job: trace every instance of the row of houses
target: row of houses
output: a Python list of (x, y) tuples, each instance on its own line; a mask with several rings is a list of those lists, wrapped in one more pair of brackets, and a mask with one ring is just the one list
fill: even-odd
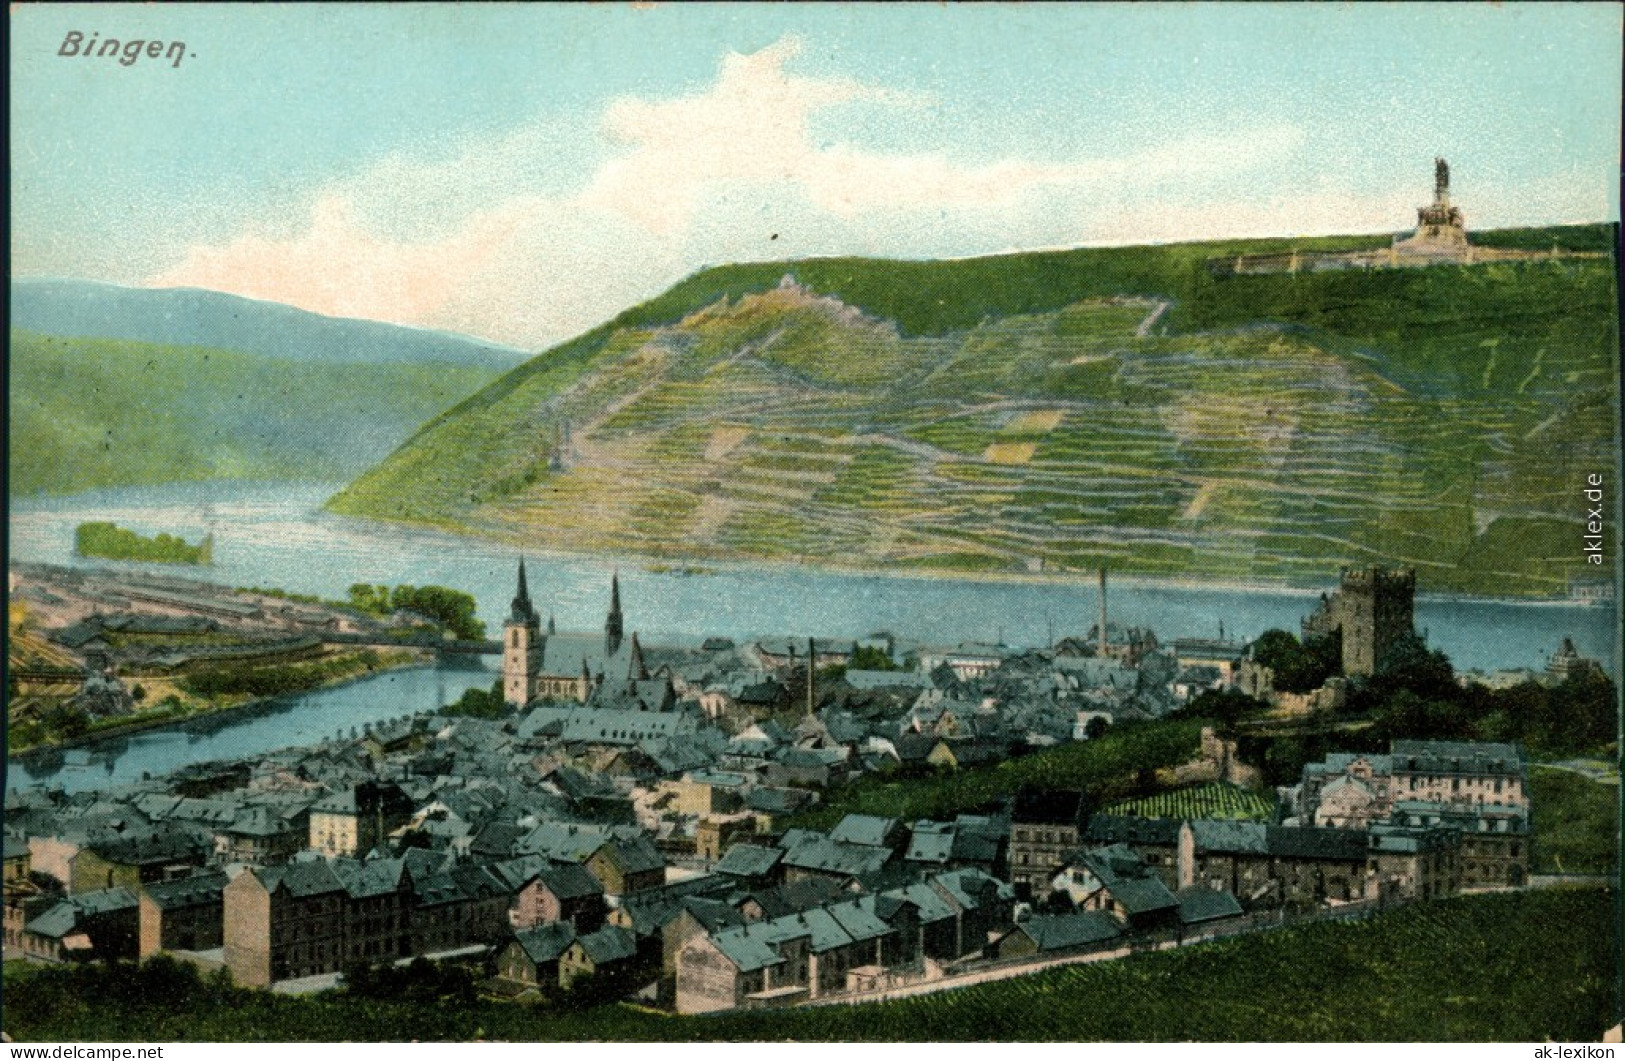
[(675, 999), (678, 1012), (697, 1013), (751, 1006), (785, 1005), (838, 993), (869, 989), (879, 981), (912, 975), (925, 977), (927, 963), (942, 963), (982, 955), (991, 937), (1012, 924), (1013, 894), (1007, 886), (976, 869), (965, 869), (931, 876), (920, 882), (852, 897), (776, 917), (718, 926), (685, 942), (675, 956)]
[(1391, 838), (1409, 829), (1453, 833), (1458, 838), (1464, 887), (1517, 886), (1527, 881), (1530, 859), (1530, 804), (1527, 786), (1528, 761), (1519, 745), (1502, 743), (1394, 740), (1388, 753), (1333, 753), (1320, 762), (1306, 764), (1300, 783), (1281, 792), (1281, 801), (1293, 822), (1349, 830), (1363, 830)]

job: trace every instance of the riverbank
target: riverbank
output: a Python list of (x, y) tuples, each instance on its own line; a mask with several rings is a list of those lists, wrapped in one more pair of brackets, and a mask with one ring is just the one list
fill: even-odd
[[(1090, 588), (1098, 585), (1098, 569), (1029, 571), (878, 566), (818, 559), (807, 562), (721, 556), (705, 552), (617, 550), (611, 554), (536, 544), (523, 536), (458, 521), (404, 521), (334, 512), (324, 501), (321, 512), (346, 521), (507, 547), (542, 560), (598, 560), (636, 565), (653, 574), (701, 578), (719, 575), (814, 573), (877, 579), (1043, 587)], [(1160, 591), (1203, 591), (1268, 594), (1314, 598), (1337, 587), (1340, 571), (1329, 569), (1324, 578), (1311, 581), (1168, 577), (1108, 569), (1109, 586)], [(1586, 606), (1589, 602), (1556, 595), (1489, 595), (1422, 591), (1415, 594), (1418, 602), (1457, 602), (1467, 604), (1566, 607)]]
[[(601, 629), (612, 571), (619, 570), (627, 623), (646, 642), (696, 643), (711, 636), (743, 640), (791, 632), (827, 639), (854, 639), (882, 630), (929, 645), (998, 640), (1015, 647), (1035, 647), (1086, 634), (1100, 612), (1094, 573), (1012, 572), (949, 576), (928, 572), (863, 569), (842, 573), (795, 563), (745, 562), (702, 564), (714, 573), (685, 576), (644, 570), (629, 553), (595, 555), (526, 548), (532, 593), (561, 631)], [(118, 565), (90, 564), (70, 553), (73, 528), (84, 520), (106, 518), (142, 528), (164, 526), (201, 534), (207, 516), (226, 529), (206, 581), (229, 586), (278, 586), (326, 600), (343, 600), (351, 584), (437, 584), (473, 594), (488, 630), (501, 626), (512, 593), (520, 540), (458, 535), (457, 530), (334, 515), (321, 508), (339, 484), (244, 487), (218, 483), (212, 488), (135, 489), (81, 496), (75, 503), (20, 504), (11, 514), (10, 554), (19, 563), (55, 564), (98, 573)], [(1541, 669), (1567, 636), (1581, 653), (1617, 668), (1618, 626), (1613, 608), (1514, 599), (1473, 601), (1429, 593), (1425, 576), (1417, 606), (1418, 628), (1462, 670)], [(1238, 575), (1225, 582), (1111, 572), (1108, 596), (1112, 622), (1154, 630), (1160, 639), (1216, 636), (1220, 622), (1230, 637), (1254, 637), (1269, 629), (1295, 630), (1320, 593), (1337, 586), (1335, 566), (1313, 585), (1266, 588)]]
[(307, 688), (269, 695), (227, 694), (209, 699), (188, 694), (172, 679), (131, 679), (131, 684), (146, 687), (152, 707), (124, 716), (112, 716), (90, 722), (88, 730), (75, 735), (49, 736), (34, 728), (38, 720), (7, 718), (7, 757), (24, 762), (51, 754), (90, 746), (109, 740), (207, 718), (213, 718), (272, 704), (287, 696), (340, 688), (386, 671), (428, 666), (433, 654), (421, 649), (392, 649), (381, 652), (368, 649), (335, 653), (321, 662), (345, 664), (338, 672)]

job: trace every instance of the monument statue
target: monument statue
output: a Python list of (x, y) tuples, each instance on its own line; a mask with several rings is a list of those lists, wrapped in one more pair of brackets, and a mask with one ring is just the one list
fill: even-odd
[(1442, 157), (1436, 157), (1435, 162), (1435, 189), (1436, 195), (1443, 195), (1448, 193), (1449, 187), (1449, 165)]

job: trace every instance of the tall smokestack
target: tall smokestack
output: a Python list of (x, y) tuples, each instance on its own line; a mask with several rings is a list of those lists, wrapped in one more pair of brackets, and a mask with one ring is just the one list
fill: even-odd
[(1101, 657), (1105, 657), (1108, 652), (1107, 619), (1107, 569), (1103, 564), (1099, 571), (1099, 588), (1100, 604), (1098, 634), (1098, 652)]
[(809, 718), (816, 716), (816, 656), (813, 639), (809, 637), (808, 648), (807, 714)]

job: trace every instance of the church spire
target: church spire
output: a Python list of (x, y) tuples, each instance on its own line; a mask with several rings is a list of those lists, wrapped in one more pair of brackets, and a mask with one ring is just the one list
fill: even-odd
[(637, 633), (633, 632), (631, 639), (631, 646), (630, 661), (628, 671), (628, 679), (634, 681), (649, 681), (650, 675), (643, 656)]
[(618, 580), (618, 571), (612, 575), (612, 597), (609, 611), (605, 625), (605, 656), (613, 656), (617, 653), (622, 641), (623, 633), (623, 625)]
[(528, 591), (525, 562), (521, 555), (518, 566), (517, 590), (511, 604), (511, 621), (516, 623), (531, 624), (535, 623), (537, 618)]

